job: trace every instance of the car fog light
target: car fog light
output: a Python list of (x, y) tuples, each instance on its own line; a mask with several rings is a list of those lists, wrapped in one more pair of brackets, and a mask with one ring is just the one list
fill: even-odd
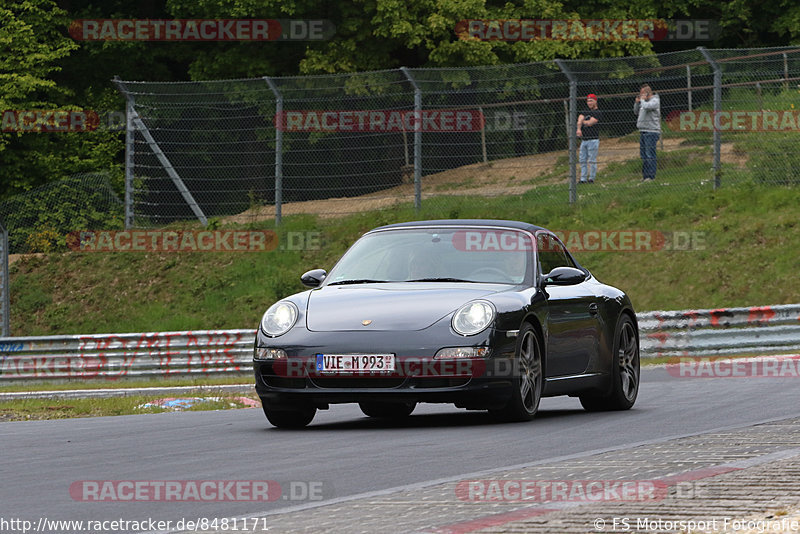
[(260, 347), (256, 349), (255, 356), (255, 360), (268, 360), (287, 359), (287, 354), (283, 349), (269, 348), (264, 348)]
[(474, 358), (481, 358), (487, 356), (489, 353), (489, 349), (485, 347), (447, 347), (439, 350), (434, 357), (434, 359), (451, 359)]

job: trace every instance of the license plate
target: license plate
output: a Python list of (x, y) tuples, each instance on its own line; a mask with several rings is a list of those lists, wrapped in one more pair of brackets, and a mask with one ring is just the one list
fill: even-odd
[(389, 372), (395, 370), (395, 354), (316, 354), (316, 370), (319, 372), (342, 372), (346, 373), (355, 372)]

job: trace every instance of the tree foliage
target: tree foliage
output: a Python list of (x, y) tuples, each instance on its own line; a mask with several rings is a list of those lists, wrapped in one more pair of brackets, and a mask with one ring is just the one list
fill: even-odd
[[(62, 68), (59, 62), (77, 48), (77, 44), (62, 35), (59, 30), (67, 21), (66, 12), (57, 8), (51, 0), (26, 0), (22, 2), (0, 5), (0, 110), (18, 110), (53, 109), (68, 91), (68, 87), (57, 85), (52, 76)], [(2, 176), (0, 183), (0, 196), (6, 191), (28, 187), (32, 184), (41, 183), (45, 177), (38, 173), (44, 167), (60, 167), (59, 162), (50, 158), (53, 152), (51, 140), (35, 134), (15, 132), (2, 132), (0, 136), (0, 165)]]

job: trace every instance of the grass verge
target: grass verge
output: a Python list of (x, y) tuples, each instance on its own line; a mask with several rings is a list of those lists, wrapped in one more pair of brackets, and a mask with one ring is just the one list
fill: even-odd
[(533, 222), (554, 230), (655, 231), (669, 237), (685, 236), (682, 243), (673, 240), (666, 249), (635, 251), (593, 251), (572, 249), (578, 260), (604, 282), (627, 290), (637, 310), (707, 308), (800, 302), (800, 285), (781, 283), (793, 278), (800, 241), (800, 187), (744, 183), (715, 190), (660, 186), (656, 183), (609, 190), (597, 189), (596, 197), (574, 205), (564, 202), (564, 187), (541, 187), (519, 196), (485, 198), (445, 196), (427, 199), (419, 212), (409, 205), (392, 210), (357, 214), (339, 219), (287, 218), (281, 231), (311, 232), (321, 237), (319, 248), (251, 253), (59, 253), (20, 259), (11, 268), (11, 330), (13, 335), (82, 334), (230, 328), (255, 328), (264, 310), (275, 300), (303, 289), (298, 276), (310, 268), (330, 268), (347, 247), (364, 232), (383, 223), (429, 218), (506, 218)]
[(253, 382), (252, 372), (220, 377), (196, 378), (158, 378), (147, 380), (123, 378), (116, 380), (109, 380), (97, 379), (93, 380), (52, 382), (40, 381), (27, 381), (23, 383), (10, 383), (0, 386), (0, 393), (35, 391), (61, 391), (77, 389), (102, 389), (107, 388), (124, 389), (156, 387), (191, 387), (204, 388), (222, 385), (248, 384)]
[[(20, 399), (0, 402), (0, 422), (107, 416), (162, 413), (173, 410), (158, 406), (143, 407), (142, 405), (156, 401), (164, 396), (149, 396), (143, 395), (116, 398), (56, 399)], [(185, 408), (186, 411), (198, 411), (236, 409), (249, 407), (241, 399), (241, 395), (223, 395), (205, 398), (203, 402), (197, 402), (190, 407)], [(255, 396), (247, 396), (254, 400)]]

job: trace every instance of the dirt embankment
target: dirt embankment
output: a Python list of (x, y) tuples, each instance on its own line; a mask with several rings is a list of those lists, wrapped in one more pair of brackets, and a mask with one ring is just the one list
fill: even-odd
[[(553, 172), (567, 159), (567, 150), (473, 164), (424, 176), (422, 188), (422, 198), (440, 195), (460, 195), (483, 196), (518, 195), (540, 186), (562, 183), (566, 180), (566, 173)], [(323, 217), (335, 217), (354, 213), (386, 208), (414, 199), (414, 184), (403, 184), (392, 188), (360, 196), (285, 203), (282, 207), (282, 215), (313, 214)], [(601, 152), (598, 161), (598, 173), (602, 172), (609, 164), (639, 158), (639, 142), (620, 139), (603, 139)], [(251, 209), (237, 215), (225, 218), (224, 222), (244, 223), (272, 219), (274, 215), (274, 206), (270, 205)], [(722, 144), (722, 150), (725, 161), (734, 162), (742, 167), (746, 162), (746, 158), (733, 152), (733, 143)], [(681, 138), (668, 138), (659, 143), (659, 150), (666, 152), (678, 150), (683, 142)]]

